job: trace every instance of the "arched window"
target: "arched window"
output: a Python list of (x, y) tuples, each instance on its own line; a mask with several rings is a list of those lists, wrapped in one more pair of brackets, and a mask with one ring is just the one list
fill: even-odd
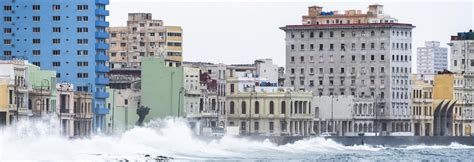
[(354, 112), (354, 114), (358, 114), (357, 111), (358, 113), (357, 108), (358, 104), (354, 104), (353, 114)]
[(269, 112), (270, 114), (274, 114), (274, 103), (275, 102), (271, 101), (270, 101), (269, 105), (270, 103), (270, 108)]
[(286, 112), (286, 103), (287, 102), (283, 101), (281, 103), (281, 114), (285, 114)]
[(246, 114), (246, 102), (244, 101), (242, 101), (241, 108), (241, 114)]
[(259, 114), (259, 102), (257, 101), (255, 101), (255, 108), (254, 112), (255, 114)]
[(235, 104), (232, 100), (230, 103), (230, 114), (234, 114), (234, 113), (235, 109), (234, 111), (235, 107)]
[(366, 123), (365, 122), (364, 126), (363, 130), (364, 128), (364, 132), (368, 132), (367, 131), (368, 128)]

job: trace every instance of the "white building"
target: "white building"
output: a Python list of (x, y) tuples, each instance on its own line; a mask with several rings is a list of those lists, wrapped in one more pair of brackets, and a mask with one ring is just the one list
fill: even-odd
[(381, 99), (378, 110), (382, 112), (380, 116), (380, 130), (387, 132), (410, 132), (410, 127), (393, 128), (392, 123), (402, 122), (404, 126), (410, 124), (411, 102), (410, 98), (411, 94), (410, 84), (412, 45), (412, 24), (386, 21), (376, 23), (366, 22), (375, 13), (379, 13), (382, 5), (371, 5), (372, 9), (364, 16), (357, 18), (360, 14), (354, 14), (350, 9), (344, 15), (334, 14), (319, 15), (323, 9), (310, 7), (308, 15), (302, 16), (303, 20), (311, 21), (311, 25), (304, 24), (294, 25), (288, 25), (280, 28), (286, 33), (286, 73), (285, 86), (291, 86), (298, 90), (313, 91), (315, 95), (351, 95), (360, 98), (372, 97)]
[(426, 41), (425, 43), (425, 47), (418, 47), (417, 50), (417, 73), (420, 74), (435, 74), (444, 70), (447, 70), (448, 66), (448, 62), (447, 49), (448, 48), (440, 47), (440, 42), (438, 41)]
[(356, 133), (362, 133), (375, 132), (374, 121), (376, 119), (374, 98), (355, 98), (354, 96), (342, 95), (338, 95), (336, 96), (314, 96), (313, 99), (315, 115), (317, 118), (317, 134), (327, 132), (331, 132), (341, 136), (353, 136), (358, 134)]

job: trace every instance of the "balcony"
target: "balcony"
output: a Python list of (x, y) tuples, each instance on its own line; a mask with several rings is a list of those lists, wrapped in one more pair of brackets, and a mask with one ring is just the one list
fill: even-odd
[(101, 85), (108, 85), (109, 83), (109, 78), (96, 78), (95, 81), (96, 84)]
[(104, 99), (109, 97), (109, 93), (105, 92), (95, 92), (95, 98), (100, 98)]
[(109, 109), (102, 107), (97, 107), (99, 108), (94, 108), (94, 114), (99, 115), (105, 115), (109, 113)]
[(103, 62), (108, 61), (109, 61), (109, 57), (107, 55), (103, 54), (98, 54), (95, 56), (95, 60), (98, 61), (105, 61)]
[(109, 49), (109, 45), (105, 43), (98, 43), (95, 45), (96, 49), (102, 50), (106, 50)]
[(104, 65), (98, 65), (95, 67), (96, 71), (97, 72), (106, 73), (110, 71), (109, 67), (107, 67)]
[(96, 2), (95, 0), (96, 4), (103, 5), (109, 5), (109, 0), (96, 0)]
[(95, 32), (95, 37), (98, 38), (105, 39), (109, 38), (109, 34), (106, 32), (102, 32), (104, 31), (100, 32)]
[(102, 27), (109, 27), (109, 22), (105, 21), (95, 21), (95, 26)]
[(95, 10), (95, 14), (101, 16), (109, 16), (109, 11), (104, 9), (99, 9), (101, 8)]

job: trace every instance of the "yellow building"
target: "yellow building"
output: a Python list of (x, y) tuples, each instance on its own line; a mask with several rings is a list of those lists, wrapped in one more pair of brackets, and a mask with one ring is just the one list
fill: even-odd
[(0, 78), (0, 127), (7, 125), (9, 125), (10, 121), (9, 116), (10, 116), (9, 109), (9, 104), (10, 106), (9, 99), (10, 99), (9, 85), (8, 78)]
[[(463, 74), (454, 74), (450, 72), (445, 72), (435, 75), (434, 79), (433, 94), (433, 103), (434, 107), (433, 114), (433, 136), (462, 136), (462, 122), (461, 113), (463, 106), (459, 104), (463, 102), (459, 96), (463, 96), (462, 95), (459, 89), (459, 85), (463, 79)], [(457, 90), (454, 88), (458, 87)]]
[(412, 113), (411, 111), (412, 117), (412, 130), (415, 136), (432, 136), (433, 134), (433, 93), (433, 87), (432, 80), (426, 78), (430, 78), (434, 75), (426, 76), (420, 76), (416, 75), (412, 75)]
[(128, 13), (127, 27), (109, 27), (107, 30), (110, 35), (108, 41), (110, 48), (107, 53), (110, 58), (109, 64), (110, 70), (119, 69), (140, 69), (141, 65), (141, 57), (153, 56), (164, 57), (168, 62), (169, 66), (181, 66), (183, 49), (182, 44), (183, 41), (182, 36), (183, 29), (179, 26), (164, 26), (163, 20), (158, 20), (152, 19), (152, 13)]

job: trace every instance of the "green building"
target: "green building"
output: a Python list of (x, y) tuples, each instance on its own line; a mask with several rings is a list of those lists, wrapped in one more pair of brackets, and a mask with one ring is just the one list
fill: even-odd
[(181, 90), (183, 89), (183, 67), (170, 67), (164, 58), (151, 57), (147, 57), (142, 59), (141, 70), (141, 105), (146, 106), (150, 108), (150, 112), (146, 117), (145, 122), (154, 119), (159, 118), (163, 118), (169, 116), (182, 116), (184, 111), (179, 108), (183, 103), (183, 94)]
[(40, 67), (30, 64), (28, 64), (28, 86), (33, 88), (31, 89), (34, 90), (30, 92), (30, 99), (32, 103), (31, 104), (35, 105), (34, 97), (35, 98), (42, 98), (46, 101), (43, 103), (45, 107), (50, 107), (50, 112), (55, 112), (56, 108), (56, 84), (57, 80), (56, 75), (56, 71), (52, 70), (41, 70)]

